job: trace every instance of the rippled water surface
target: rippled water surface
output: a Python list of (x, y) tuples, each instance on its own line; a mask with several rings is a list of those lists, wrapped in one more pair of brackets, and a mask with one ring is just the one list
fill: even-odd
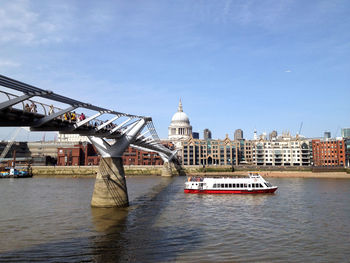
[(90, 209), (90, 201), (95, 179), (34, 178), (30, 179), (0, 179), (0, 262), (7, 262), (136, 262), (306, 262), (350, 262), (350, 180), (332, 179), (271, 179), (270, 182), (280, 187), (275, 194), (261, 195), (200, 195), (183, 193), (184, 177), (171, 178), (151, 177), (135, 177), (127, 179), (131, 206), (127, 209)]

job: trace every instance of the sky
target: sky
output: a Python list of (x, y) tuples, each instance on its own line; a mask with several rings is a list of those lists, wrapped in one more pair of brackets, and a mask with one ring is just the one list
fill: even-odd
[[(319, 1), (289, 0), (187, 0), (83, 1), (59, 0), (55, 1), (1, 0), (0, 7), (0, 74), (76, 99), (103, 107), (138, 115), (151, 116), (160, 137), (166, 139), (169, 125), (181, 97), (184, 110), (189, 117), (194, 131), (200, 132), (202, 138), (204, 128), (209, 128), (214, 138), (224, 138), (227, 133), (231, 139), (235, 129), (243, 129), (245, 138), (252, 139), (255, 128), (260, 133), (273, 131), (297, 133), (303, 123), (301, 133), (307, 137), (321, 137), (324, 131), (331, 131), (332, 136), (340, 136), (340, 128), (350, 127), (350, 2), (346, 0)], [(44, 138), (42, 133), (30, 134), (23, 132), (19, 138), (32, 140)], [(13, 132), (13, 128), (0, 128), (0, 139), (6, 139)], [(46, 139), (53, 135), (47, 134)]]

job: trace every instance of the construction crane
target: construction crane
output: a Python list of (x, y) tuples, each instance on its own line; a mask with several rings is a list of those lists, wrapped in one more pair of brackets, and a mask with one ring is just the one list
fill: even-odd
[(8, 142), (6, 146), (2, 152), (0, 156), (0, 164), (6, 156), (8, 152), (11, 148), (15, 141), (15, 137), (16, 138), (18, 134), (21, 129), (21, 127), (18, 127), (13, 134), (11, 138)]
[(303, 120), (300, 125), (299, 131), (298, 134), (299, 136), (301, 133), (301, 132), (303, 125)]

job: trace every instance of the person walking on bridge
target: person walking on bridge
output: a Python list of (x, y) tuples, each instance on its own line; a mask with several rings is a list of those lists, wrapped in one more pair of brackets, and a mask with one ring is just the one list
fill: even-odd
[(76, 120), (76, 114), (74, 110), (73, 113), (71, 115), (71, 120), (72, 122), (76, 122), (77, 118)]
[(51, 104), (49, 108), (49, 115), (50, 115), (54, 113), (54, 108), (52, 104)]

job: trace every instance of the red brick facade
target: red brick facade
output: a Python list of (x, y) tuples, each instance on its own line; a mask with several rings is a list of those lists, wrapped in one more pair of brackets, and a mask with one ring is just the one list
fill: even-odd
[(346, 163), (345, 160), (346, 151), (345, 150), (345, 144), (344, 140), (327, 140), (325, 141), (317, 139), (316, 140), (312, 140), (312, 146), (313, 154), (314, 166), (339, 166), (344, 167)]
[(163, 164), (163, 160), (161, 158), (157, 153), (153, 152), (148, 152), (139, 150), (129, 147), (124, 153), (122, 157), (123, 159), (123, 164), (126, 165), (161, 165)]
[[(84, 144), (79, 144), (71, 148), (58, 148), (57, 165), (62, 166), (68, 166), (91, 165), (99, 165), (100, 157), (97, 152), (94, 146), (90, 144), (82, 145)], [(122, 157), (124, 165), (162, 165), (163, 161), (157, 153), (153, 152), (148, 152), (139, 150), (129, 147), (124, 153)]]

